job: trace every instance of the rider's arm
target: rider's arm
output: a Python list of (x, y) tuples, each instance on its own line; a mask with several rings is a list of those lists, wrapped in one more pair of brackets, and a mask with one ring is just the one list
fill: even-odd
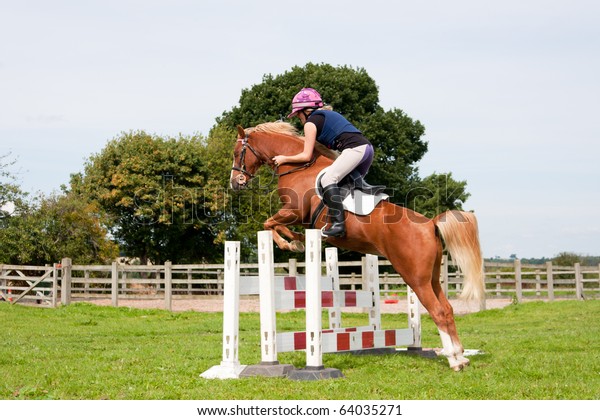
[(302, 163), (307, 162), (311, 159), (313, 154), (316, 141), (317, 127), (311, 122), (307, 122), (304, 126), (304, 148), (302, 152), (298, 154), (289, 156), (279, 155), (274, 157), (273, 160), (277, 165), (281, 165), (287, 163)]

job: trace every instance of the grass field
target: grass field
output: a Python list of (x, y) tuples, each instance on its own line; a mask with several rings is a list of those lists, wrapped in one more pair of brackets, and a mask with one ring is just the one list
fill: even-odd
[[(458, 317), (457, 323), (465, 348), (481, 349), (485, 354), (472, 357), (470, 367), (459, 373), (451, 372), (445, 359), (427, 359), (414, 356), (356, 356), (337, 354), (323, 356), (325, 366), (342, 369), (345, 379), (316, 382), (296, 382), (279, 378), (253, 378), (225, 381), (201, 379), (198, 375), (221, 360), (221, 314), (192, 312), (174, 313), (158, 310), (100, 307), (87, 304), (78, 304), (57, 309), (41, 309), (0, 303), (2, 338), (0, 342), (0, 399), (262, 399), (270, 400), (297, 399), (397, 399), (600, 399), (600, 300), (579, 302), (530, 303)], [(259, 314), (242, 314), (240, 321), (240, 360), (244, 365), (260, 362), (258, 343)], [(303, 311), (278, 315), (278, 329), (283, 330), (301, 330), (304, 322)], [(440, 347), (437, 331), (428, 316), (423, 319), (423, 347)], [(406, 316), (383, 315), (384, 328), (406, 328)], [(279, 361), (303, 367), (305, 353), (282, 353)], [(343, 318), (346, 325), (365, 325), (366, 314), (347, 315)]]

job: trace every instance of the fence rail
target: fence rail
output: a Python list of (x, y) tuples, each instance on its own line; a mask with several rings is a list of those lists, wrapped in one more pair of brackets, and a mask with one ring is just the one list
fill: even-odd
[[(60, 303), (67, 305), (73, 301), (87, 301), (110, 298), (113, 305), (118, 306), (121, 299), (163, 299), (165, 309), (171, 310), (173, 299), (192, 299), (202, 296), (223, 294), (223, 264), (173, 265), (169, 262), (154, 266), (137, 266), (114, 263), (110, 265), (73, 265), (69, 258), (64, 258), (61, 263), (43, 267), (31, 266), (0, 265), (0, 299), (14, 303), (21, 303), (55, 307)], [(525, 299), (542, 299), (551, 301), (558, 298), (577, 299), (594, 299), (600, 297), (600, 266), (586, 267), (577, 263), (571, 267), (556, 266), (549, 262), (544, 265), (524, 265), (519, 259), (511, 263), (485, 262), (486, 299), (511, 298), (519, 302)], [(379, 260), (381, 293), (385, 296), (403, 296), (406, 292), (406, 286), (401, 276), (394, 272), (389, 261)], [(340, 288), (354, 290), (363, 288), (364, 257), (362, 261), (339, 261)], [(450, 297), (456, 297), (462, 289), (462, 274), (444, 258), (440, 278), (445, 293)], [(303, 272), (305, 264), (292, 259), (287, 262), (275, 264), (277, 273), (294, 275)], [(241, 264), (242, 276), (257, 274), (257, 264)]]

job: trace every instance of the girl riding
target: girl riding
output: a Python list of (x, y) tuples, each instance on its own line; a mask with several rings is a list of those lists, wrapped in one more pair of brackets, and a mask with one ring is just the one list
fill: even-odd
[(314, 88), (304, 88), (292, 99), (292, 111), (287, 118), (298, 116), (304, 127), (304, 148), (301, 153), (289, 156), (281, 155), (276, 156), (272, 159), (277, 166), (287, 163), (301, 163), (311, 161), (316, 141), (331, 149), (341, 152), (340, 156), (332, 163), (320, 181), (323, 188), (323, 199), (329, 210), (328, 214), (331, 221), (331, 227), (327, 230), (323, 230), (324, 236), (343, 237), (345, 233), (344, 211), (338, 183), (345, 177), (353, 172), (357, 182), (361, 182), (371, 165), (374, 155), (374, 150), (371, 144), (356, 127), (340, 114), (324, 106), (321, 96)]

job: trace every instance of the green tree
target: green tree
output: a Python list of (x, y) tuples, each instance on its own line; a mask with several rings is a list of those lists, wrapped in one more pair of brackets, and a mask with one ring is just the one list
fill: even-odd
[(16, 183), (16, 179), (10, 168), (14, 165), (15, 161), (10, 159), (10, 153), (0, 155), (0, 218), (7, 217), (9, 214), (7, 206), (12, 206), (16, 200), (25, 196), (21, 191)]
[(204, 259), (212, 260), (220, 255), (220, 250), (212, 245), (218, 234), (213, 228), (210, 217), (216, 208), (213, 200), (219, 201), (205, 190), (211, 169), (204, 161), (204, 139), (200, 136), (164, 138), (140, 131), (125, 133), (109, 142), (101, 152), (90, 157), (85, 166), (84, 173), (72, 177), (72, 187), (97, 204), (111, 218), (111, 232), (118, 242), (121, 249), (127, 256), (140, 258), (143, 264), (149, 260), (159, 264), (167, 260), (175, 262), (196, 262)]
[(426, 216), (432, 218), (444, 211), (448, 209), (463, 209), (463, 205), (470, 195), (466, 190), (466, 181), (456, 181), (452, 178), (451, 173), (443, 174), (434, 173), (421, 181), (415, 189), (409, 191), (406, 202), (407, 206), (420, 212)]
[(582, 256), (578, 254), (570, 252), (561, 252), (555, 256), (552, 260), (553, 264), (560, 266), (564, 266), (571, 267), (576, 263), (582, 263)]
[(356, 69), (346, 66), (336, 67), (326, 64), (317, 64), (309, 63), (302, 67), (296, 66), (280, 75), (276, 76), (269, 74), (264, 76), (261, 83), (242, 90), (239, 102), (232, 110), (224, 112), (217, 122), (232, 128), (239, 124), (245, 127), (249, 127), (266, 122), (284, 118), (291, 110), (291, 98), (303, 87), (309, 86), (319, 90), (326, 102), (353, 122), (358, 123), (367, 115), (374, 113), (378, 107), (378, 89), (374, 81), (364, 69)]
[(19, 200), (15, 201), (15, 210), (11, 215), (0, 219), (0, 261), (12, 264), (31, 264), (40, 265), (58, 262), (64, 257), (71, 257), (75, 263), (81, 264), (96, 263), (105, 263), (118, 256), (118, 248), (108, 237), (98, 209), (74, 193), (65, 193), (37, 197), (31, 201)]

